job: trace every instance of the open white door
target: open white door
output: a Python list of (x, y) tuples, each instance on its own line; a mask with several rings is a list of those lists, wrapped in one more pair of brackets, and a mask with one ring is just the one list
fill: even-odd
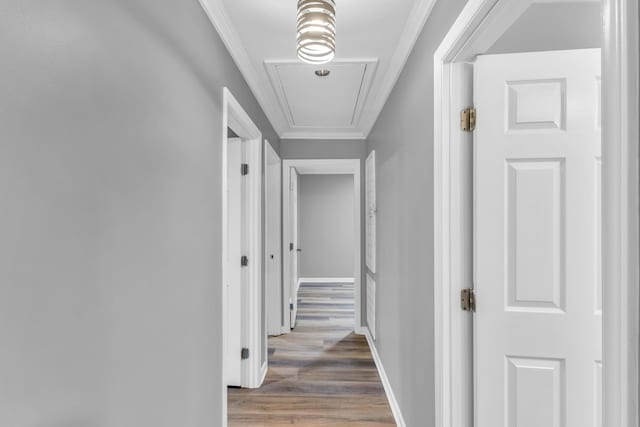
[(297, 301), (299, 274), (299, 257), (301, 250), (299, 247), (299, 211), (298, 207), (299, 191), (298, 181), (299, 177), (296, 169), (292, 167), (290, 170), (290, 184), (289, 188), (290, 192), (289, 200), (290, 220), (290, 237), (291, 241), (289, 245), (290, 269), (290, 301), (290, 315), (291, 317), (290, 324), (292, 330), (295, 326), (297, 313)]
[(228, 386), (242, 386), (242, 361), (240, 356), (242, 347), (242, 294), (243, 274), (240, 260), (243, 254), (243, 196), (244, 192), (241, 174), (239, 173), (242, 161), (242, 141), (238, 138), (228, 138), (228, 166), (227, 207), (228, 211), (227, 258), (227, 311), (225, 359), (225, 374)]
[(482, 56), (476, 62), (474, 87), (478, 121), (475, 133), (475, 277), (476, 308), (474, 341), (476, 427), (574, 427), (601, 426), (602, 314), (600, 259), (600, 193), (601, 159), (600, 102), (600, 50), (571, 51)]
[(282, 331), (282, 259), (281, 254), (282, 246), (281, 242), (282, 230), (281, 216), (282, 208), (282, 186), (281, 159), (269, 143), (265, 141), (265, 170), (266, 214), (265, 223), (266, 227), (265, 256), (265, 265), (267, 317), (268, 335), (280, 335)]

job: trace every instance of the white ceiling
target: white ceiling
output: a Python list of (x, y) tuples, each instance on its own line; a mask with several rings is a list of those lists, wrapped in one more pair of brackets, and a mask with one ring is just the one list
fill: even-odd
[[(201, 0), (203, 6), (279, 136), (284, 139), (363, 139), (367, 137), (385, 103), (436, 0), (337, 0), (337, 38), (336, 59), (326, 66), (311, 66), (296, 60), (296, 0)], [(315, 76), (314, 71), (321, 68), (331, 69), (331, 76), (323, 78)]]

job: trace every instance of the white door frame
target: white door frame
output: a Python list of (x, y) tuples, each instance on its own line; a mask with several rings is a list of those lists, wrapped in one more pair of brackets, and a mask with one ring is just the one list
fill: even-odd
[[(603, 283), (604, 297), (603, 334), (603, 427), (638, 427), (638, 404), (639, 294), (639, 256), (638, 203), (639, 199), (638, 132), (638, 83), (639, 79), (638, 6), (634, 0), (603, 0), (604, 19), (602, 84), (603, 90)], [(470, 0), (434, 55), (434, 192), (435, 270), (434, 274), (436, 425), (442, 427), (471, 427), (473, 423), (473, 403), (466, 393), (473, 388), (472, 375), (461, 376), (472, 362), (473, 354), (469, 351), (472, 331), (459, 317), (459, 287), (463, 284), (452, 281), (452, 277), (466, 277), (474, 268), (468, 256), (468, 224), (471, 211), (460, 211), (460, 197), (473, 197), (473, 191), (468, 184), (468, 172), (459, 167), (467, 161), (463, 157), (469, 151), (459, 150), (461, 140), (458, 103), (462, 102), (472, 83), (460, 63), (468, 62), (491, 46), (532, 3), (549, 2), (554, 0)]]
[[(267, 321), (267, 331), (268, 335), (280, 335), (282, 328), (282, 311), (280, 307), (280, 302), (283, 290), (282, 283), (282, 200), (282, 186), (278, 183), (278, 190), (280, 194), (278, 198), (279, 214), (280, 220), (278, 230), (276, 230), (279, 237), (278, 242), (278, 254), (276, 255), (279, 261), (279, 283), (275, 287), (279, 289), (277, 298), (278, 302), (276, 305), (269, 302), (273, 296), (269, 294), (274, 290), (270, 289), (266, 267), (270, 262), (270, 254), (268, 252), (268, 242), (265, 240), (264, 262), (265, 268), (265, 290), (267, 293), (265, 301), (266, 305), (265, 316), (270, 315), (274, 315), (277, 311), (279, 319), (278, 322)], [(265, 239), (267, 239), (270, 234), (267, 211), (270, 202), (268, 189), (270, 185), (268, 172), (270, 158), (275, 159), (279, 162), (280, 169), (278, 181), (281, 180), (282, 162), (281, 158), (269, 142), (265, 140), (264, 163), (264, 172), (265, 180), (264, 184), (265, 190)]]
[(222, 341), (219, 346), (222, 361), (222, 426), (227, 426), (227, 385), (224, 362), (227, 327), (226, 287), (227, 275), (226, 267), (227, 251), (227, 174), (228, 169), (227, 154), (227, 128), (231, 128), (245, 143), (245, 161), (249, 166), (249, 173), (247, 177), (247, 192), (245, 200), (246, 214), (244, 218), (247, 238), (246, 244), (249, 261), (245, 274), (247, 286), (243, 291), (242, 336), (243, 346), (250, 350), (249, 358), (242, 363), (242, 387), (255, 388), (260, 386), (266, 374), (267, 363), (261, 364), (261, 352), (262, 340), (266, 340), (266, 334), (262, 337), (262, 174), (262, 134), (242, 107), (227, 88), (223, 88), (222, 147), (222, 269), (221, 273), (222, 297), (221, 323), (222, 327)]
[[(361, 315), (361, 308), (362, 282), (361, 278), (362, 268), (362, 251), (361, 244), (362, 240), (361, 219), (361, 159), (308, 159), (292, 160), (283, 160), (283, 206), (289, 206), (290, 168), (295, 168), (300, 175), (311, 174), (346, 174), (353, 175), (354, 181), (354, 222), (355, 234), (354, 257), (355, 319), (354, 331), (359, 334), (364, 334)], [(291, 293), (290, 258), (284, 255), (289, 251), (288, 245), (290, 241), (290, 215), (288, 209), (283, 209), (283, 279), (284, 287), (282, 307), (284, 316), (283, 333), (291, 332), (290, 326), (289, 305), (288, 297)]]

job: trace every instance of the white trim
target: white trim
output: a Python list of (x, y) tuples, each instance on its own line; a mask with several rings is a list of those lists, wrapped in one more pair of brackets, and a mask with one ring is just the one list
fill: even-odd
[(604, 0), (603, 19), (605, 29), (603, 51), (603, 180), (603, 286), (604, 290), (603, 307), (603, 400), (603, 426), (638, 427), (638, 422), (639, 317), (639, 286), (638, 177), (638, 118), (639, 114), (638, 97), (639, 67), (638, 24), (638, 2), (625, 0)]
[[(362, 235), (361, 224), (362, 199), (361, 188), (361, 159), (288, 159), (283, 161), (282, 181), (283, 189), (283, 206), (289, 206), (290, 169), (295, 168), (299, 174), (349, 174), (354, 176), (354, 224), (355, 234), (354, 238), (356, 242), (361, 242)], [(356, 320), (354, 330), (363, 325), (361, 304), (362, 286), (362, 249), (360, 244), (355, 244), (354, 251), (355, 316)], [(285, 207), (283, 211), (283, 254), (289, 254), (290, 231), (288, 224), (290, 220), (288, 211)], [(289, 295), (286, 291), (290, 282), (290, 258), (283, 255), (283, 272), (284, 294)], [(283, 299), (283, 311), (285, 323), (283, 333), (290, 332), (291, 321), (289, 314), (289, 303)]]
[(330, 283), (328, 284), (337, 283), (355, 283), (355, 278), (351, 277), (352, 278), (300, 278), (299, 281), (301, 283)]
[(396, 423), (398, 427), (407, 427), (403, 417), (398, 403), (384, 368), (373, 339), (369, 330), (367, 327), (362, 327), (358, 332), (366, 337), (370, 350), (378, 371), (382, 383)]
[(262, 152), (263, 144), (261, 138), (246, 141), (245, 161), (250, 167), (246, 182), (247, 194), (246, 204), (247, 222), (246, 228), (247, 242), (247, 255), (249, 259), (249, 265), (245, 268), (248, 276), (246, 298), (243, 294), (244, 311), (243, 316), (243, 336), (245, 347), (250, 349), (250, 358), (244, 362), (245, 366), (243, 387), (250, 388), (257, 388), (261, 386), (261, 362), (262, 340), (267, 340), (266, 335), (262, 336), (263, 309), (262, 302), (262, 260), (263, 247), (262, 218)]
[[(603, 351), (604, 355), (603, 425), (610, 427), (638, 427), (639, 294), (638, 171), (638, 17), (637, 2), (625, 0), (604, 0), (603, 91), (603, 217), (603, 278), (604, 282)], [(440, 427), (470, 427), (469, 423), (454, 419), (452, 415), (471, 410), (461, 405), (460, 394), (472, 387), (472, 382), (454, 382), (453, 378), (461, 363), (469, 363), (472, 353), (465, 360), (462, 344), (471, 332), (453, 328), (452, 317), (458, 308), (458, 299), (451, 298), (452, 274), (462, 268), (460, 258), (452, 249), (452, 242), (459, 237), (460, 218), (452, 217), (451, 196), (457, 191), (452, 167), (459, 159), (453, 159), (451, 128), (458, 122), (457, 112), (452, 114), (451, 103), (454, 77), (451, 62), (472, 61), (475, 55), (484, 51), (534, 0), (514, 2), (509, 0), (469, 0), (434, 56), (434, 222), (435, 266), (434, 270), (435, 340), (436, 425)]]
[(286, 116), (278, 102), (270, 84), (268, 76), (257, 70), (242, 43), (238, 33), (227, 13), (221, 0), (199, 0), (202, 7), (227, 48), (247, 83), (275, 130), (282, 139), (366, 139), (383, 109), (425, 24), (435, 4), (435, 0), (416, 0), (404, 26), (404, 30), (397, 43), (393, 56), (388, 60), (389, 66), (386, 72), (381, 78), (379, 84), (372, 85), (372, 91), (364, 102), (362, 115), (360, 121), (360, 126), (352, 132), (346, 131), (324, 131), (318, 132), (298, 131), (288, 126)]
[[(231, 127), (242, 139), (246, 145), (245, 160), (255, 172), (249, 174), (247, 184), (247, 193), (245, 202), (247, 206), (246, 218), (248, 255), (250, 262), (246, 272), (248, 279), (247, 293), (243, 293), (243, 303), (248, 309), (243, 311), (242, 333), (243, 344), (250, 348), (250, 358), (242, 363), (242, 387), (258, 387), (261, 383), (261, 361), (260, 355), (261, 339), (267, 340), (266, 334), (262, 336), (262, 309), (261, 304), (262, 272), (262, 139), (260, 131), (229, 90), (225, 87), (222, 91), (222, 127), (221, 131), (222, 153), (222, 193), (221, 197), (222, 215), (222, 231), (221, 284), (222, 292), (221, 309), (222, 341), (219, 346), (221, 358), (222, 398), (222, 426), (227, 427), (227, 385), (224, 362), (226, 342), (227, 312), (226, 295), (227, 270), (226, 266), (227, 254), (227, 222), (227, 189), (228, 185), (227, 174), (228, 169), (227, 158), (227, 128)], [(252, 259), (261, 261), (251, 263)]]
[(221, 192), (222, 197), (221, 210), (221, 223), (222, 249), (221, 253), (222, 257), (221, 265), (220, 286), (222, 290), (220, 317), (221, 327), (221, 343), (219, 343), (219, 353), (221, 361), (221, 390), (222, 388), (221, 423), (221, 427), (227, 427), (228, 423), (227, 419), (228, 407), (228, 389), (224, 362), (226, 354), (227, 304), (227, 290), (225, 285), (227, 282), (227, 273), (226, 262), (228, 250), (228, 200), (227, 196), (228, 182), (228, 120), (229, 116), (227, 99), (228, 95), (228, 90), (223, 87), (223, 113), (221, 127), (221, 181), (222, 185)]

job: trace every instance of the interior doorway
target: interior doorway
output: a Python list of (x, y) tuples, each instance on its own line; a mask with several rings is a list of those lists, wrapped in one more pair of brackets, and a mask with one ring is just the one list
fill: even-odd
[(282, 315), (281, 304), (283, 292), (282, 275), (282, 161), (271, 145), (265, 141), (265, 174), (265, 285), (266, 322), (268, 335), (273, 336), (282, 334)]
[[(611, 52), (601, 41), (628, 35), (622, 21), (612, 22), (601, 38), (603, 16), (599, 2), (554, 2), (486, 0), (469, 3), (436, 53), (435, 58), (436, 293), (436, 424), (441, 426), (546, 425), (628, 425), (629, 403), (637, 407), (637, 366), (623, 363), (622, 352), (636, 353), (612, 326), (620, 324), (622, 310), (623, 326), (637, 331), (637, 317), (617, 295), (622, 287), (637, 296), (637, 282), (607, 281), (607, 256), (602, 264), (602, 218), (627, 208), (614, 197), (615, 203), (602, 205), (609, 191), (619, 194), (620, 177), (607, 177), (608, 167), (638, 173), (616, 154), (634, 140), (607, 139), (611, 126), (629, 129), (629, 116), (614, 118), (601, 107), (602, 99), (627, 99), (616, 80), (620, 74), (615, 63), (604, 61), (604, 74), (600, 73), (600, 50), (574, 50), (605, 47), (604, 56), (627, 55), (624, 51)], [(547, 33), (534, 40), (522, 40), (540, 29)], [(630, 191), (623, 196), (637, 201), (637, 185)], [(556, 29), (560, 15), (571, 21)], [(601, 158), (600, 141), (611, 154)], [(611, 392), (620, 397), (617, 401), (607, 396)], [(472, 309), (475, 302), (475, 315), (462, 310)], [(553, 50), (565, 52), (529, 53)], [(624, 370), (630, 377), (618, 377)], [(637, 21), (632, 30), (637, 37)]]
[(478, 56), (474, 64), (474, 107), (483, 113), (474, 130), (474, 215), (474, 275), (473, 290), (477, 304), (473, 314), (474, 338), (473, 352), (475, 392), (474, 399), (475, 425), (560, 426), (602, 425), (602, 354), (601, 191), (600, 49), (586, 49)]
[[(351, 287), (354, 297), (354, 309), (355, 321), (352, 328), (358, 333), (362, 333), (361, 304), (361, 286), (362, 252), (360, 244), (351, 244), (349, 257), (351, 266), (345, 266), (344, 271), (353, 272), (346, 277), (339, 277), (335, 274), (329, 275), (323, 272), (323, 266), (317, 263), (313, 267), (307, 266), (307, 277), (301, 276), (301, 257), (307, 256), (304, 247), (300, 242), (301, 233), (300, 204), (300, 180), (308, 176), (330, 175), (348, 176), (353, 197), (353, 210), (349, 213), (344, 214), (341, 220), (350, 217), (345, 224), (353, 231), (353, 242), (360, 242), (362, 233), (361, 226), (361, 194), (360, 159), (345, 159), (333, 160), (324, 159), (320, 160), (283, 160), (283, 181), (283, 281), (285, 289), (282, 305), (284, 323), (283, 332), (288, 332), (295, 327), (298, 314), (298, 291), (303, 281), (310, 286), (314, 284), (338, 284)], [(307, 261), (315, 259), (314, 248), (310, 246)]]
[(230, 92), (224, 87), (223, 93), (222, 178), (222, 278), (222, 301), (221, 320), (223, 335), (221, 346), (223, 401), (222, 426), (227, 426), (227, 387), (257, 388), (262, 384), (267, 370), (267, 338), (264, 323), (262, 222), (262, 153), (263, 143), (260, 131)]

